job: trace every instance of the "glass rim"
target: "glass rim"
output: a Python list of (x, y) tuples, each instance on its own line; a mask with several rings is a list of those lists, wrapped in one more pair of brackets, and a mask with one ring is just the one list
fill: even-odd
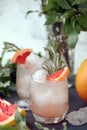
[(64, 79), (60, 81), (52, 80), (46, 80), (44, 81), (39, 79), (35, 79), (34, 80), (33, 75), (31, 75), (31, 80), (37, 83), (45, 84), (46, 83), (59, 84), (63, 82), (61, 81), (65, 81), (64, 80), (68, 78), (66, 76)]

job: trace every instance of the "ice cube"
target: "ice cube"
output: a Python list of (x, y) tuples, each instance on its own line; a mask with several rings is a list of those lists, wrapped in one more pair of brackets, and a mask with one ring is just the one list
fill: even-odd
[(70, 112), (67, 116), (66, 114), (66, 120), (73, 125), (77, 126), (82, 125), (86, 123), (87, 123), (87, 107), (82, 107), (84, 108), (81, 108), (78, 110)]
[(27, 68), (31, 68), (35, 67), (36, 68), (40, 68), (42, 65), (45, 59), (46, 58), (40, 57), (36, 54), (32, 53), (28, 56), (27, 56), (26, 60), (25, 65)]
[(35, 81), (44, 82), (46, 81), (46, 75), (48, 75), (48, 73), (45, 69), (41, 68), (41, 69), (36, 70), (32, 76), (32, 77)]

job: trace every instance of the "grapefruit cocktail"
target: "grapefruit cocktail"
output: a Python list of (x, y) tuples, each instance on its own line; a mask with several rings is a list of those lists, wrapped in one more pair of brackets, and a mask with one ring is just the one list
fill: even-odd
[(20, 100), (16, 102), (18, 105), (18, 106), (23, 108), (27, 110), (31, 109), (30, 108), (30, 87), (31, 75), (36, 69), (40, 68), (42, 63), (44, 62), (44, 58), (41, 58), (37, 55), (33, 53), (31, 49), (21, 49), (17, 51), (13, 56), (11, 60), (12, 63), (16, 63), (17, 64), (16, 79), (16, 91), (20, 99)]
[[(69, 107), (68, 102), (68, 87), (67, 76), (64, 76), (65, 75), (64, 73), (68, 74), (67, 72), (62, 72), (62, 69), (61, 71), (61, 75), (59, 76), (58, 75), (60, 74), (56, 73), (53, 75), (47, 76), (47, 72), (46, 75), (46, 79), (42, 80), (40, 79), (40, 75), (38, 75), (38, 79), (36, 76), (37, 72), (33, 74), (31, 81), (31, 110), (36, 120), (43, 123), (55, 123), (59, 122), (64, 119), (65, 116), (67, 112)], [(53, 80), (51, 79), (57, 76), (53, 76), (56, 74), (59, 78), (55, 78), (55, 80)], [(45, 78), (44, 73), (42, 73), (42, 74)], [(64, 77), (62, 80), (62, 74)], [(66, 66), (65, 69), (64, 71), (66, 71)], [(61, 76), (61, 79), (60, 77)]]

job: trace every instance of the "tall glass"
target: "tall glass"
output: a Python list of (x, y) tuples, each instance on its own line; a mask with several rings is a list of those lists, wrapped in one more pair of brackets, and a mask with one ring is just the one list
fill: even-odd
[(68, 102), (68, 87), (67, 78), (66, 78), (60, 82), (53, 82), (45, 81), (47, 82), (35, 81), (32, 77), (31, 82), (31, 110), (34, 116), (35, 120), (43, 123), (55, 123), (59, 122), (64, 119), (65, 116), (67, 112), (69, 107)]
[(20, 98), (20, 99), (17, 103), (19, 107), (26, 109), (24, 110), (29, 110), (30, 109), (29, 106), (30, 102), (29, 104), (30, 100), (30, 86), (31, 72), (30, 73), (31, 70), (30, 69), (25, 67), (26, 66), (22, 64), (18, 64), (17, 67), (16, 83), (16, 90)]
[(27, 110), (31, 109), (30, 108), (29, 103), (30, 105), (30, 88), (31, 82), (30, 84), (31, 80), (31, 76), (33, 72), (42, 67), (40, 66), (43, 64), (44, 60), (44, 58), (38, 57), (40, 56), (34, 54), (33, 52), (32, 54), (31, 54), (26, 58), (26, 62), (23, 64), (17, 64), (16, 80), (16, 90), (20, 98), (21, 99), (17, 102), (18, 106), (23, 108)]

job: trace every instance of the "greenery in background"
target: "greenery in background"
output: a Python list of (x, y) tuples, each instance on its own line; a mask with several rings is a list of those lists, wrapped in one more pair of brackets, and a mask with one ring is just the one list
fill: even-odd
[(87, 0), (41, 0), (41, 11), (27, 11), (27, 16), (30, 13), (35, 12), (39, 12), (40, 17), (43, 13), (46, 17), (45, 25), (51, 25), (53, 27), (56, 22), (57, 24), (57, 22), (62, 24), (61, 28), (62, 34), (66, 34), (67, 36), (66, 42), (70, 47), (74, 48), (76, 44), (78, 39), (78, 35), (79, 35), (81, 31), (87, 31)]
[(8, 52), (13, 52), (14, 50), (14, 52), (20, 49), (20, 48), (15, 45), (15, 44), (7, 42), (2, 43), (4, 44), (4, 45), (0, 59), (0, 93), (1, 93), (6, 96), (11, 96), (11, 91), (15, 90), (16, 76), (16, 64), (14, 64), (10, 63), (10, 60), (8, 60), (6, 64), (3, 66), (2, 64), (3, 58), (4, 60), (4, 55)]
[[(83, 31), (87, 31), (87, 0), (41, 0), (41, 9), (39, 10), (30, 10), (26, 12), (26, 16), (31, 13), (35, 12), (39, 14), (39, 16), (45, 15), (45, 21), (44, 25), (46, 26), (48, 38), (48, 45), (52, 43), (56, 43), (57, 45), (57, 51), (56, 51), (59, 55), (59, 59), (63, 58), (65, 62), (68, 66), (71, 72), (73, 72), (73, 61), (71, 61), (70, 56), (70, 49), (71, 51), (72, 52), (76, 45), (79, 37), (80, 32)], [(37, 0), (36, 0), (34, 1), (39, 1)], [(74, 60), (73, 58), (72, 60)]]

